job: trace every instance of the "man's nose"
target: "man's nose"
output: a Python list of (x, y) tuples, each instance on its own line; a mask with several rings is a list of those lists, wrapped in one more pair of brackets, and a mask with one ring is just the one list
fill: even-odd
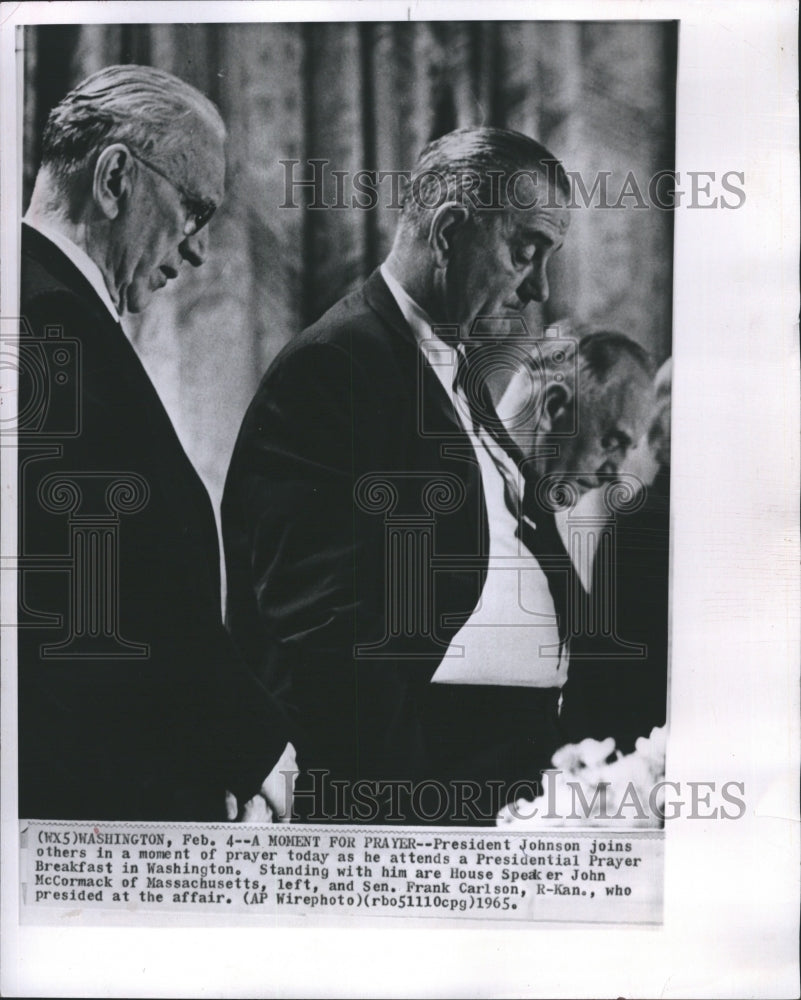
[(518, 294), (523, 301), (535, 301), (539, 303), (543, 303), (548, 299), (549, 293), (549, 287), (548, 283), (545, 262), (535, 265), (520, 287)]
[(599, 471), (607, 475), (617, 475), (618, 472), (628, 453), (628, 447), (624, 445), (617, 445), (613, 450), (606, 453), (604, 461)]
[(208, 254), (209, 246), (208, 229), (205, 228), (199, 232), (186, 237), (179, 246), (179, 250), (182, 258), (190, 263), (194, 267), (200, 267), (205, 261)]

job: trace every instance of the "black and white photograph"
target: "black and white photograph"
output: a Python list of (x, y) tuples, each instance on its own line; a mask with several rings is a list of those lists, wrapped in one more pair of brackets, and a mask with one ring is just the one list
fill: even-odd
[[(323, 822), (486, 825), (538, 782), (562, 746), (601, 760), (635, 752), (637, 737), (664, 741), (667, 696), (672, 224), (677, 23), (378, 23), (365, 24), (40, 26), (27, 28), (21, 314), (23, 321), (20, 446), (20, 815), (32, 818), (223, 821), (228, 789), (241, 811), (258, 794), (274, 818)], [(226, 592), (223, 627), (214, 510), (219, 510)], [(106, 148), (110, 182), (105, 208), (96, 189)], [(262, 785), (277, 766), (276, 799)], [(656, 747), (647, 765), (659, 778)]]
[[(567, 953), (580, 934), (597, 974), (496, 980), (480, 945), (459, 974), (440, 968), (407, 987), (413, 995), (688, 995), (791, 995), (798, 878), (786, 866), (797, 847), (798, 677), (798, 317), (797, 120), (788, 119), (796, 8), (769, 3), (779, 80), (767, 81), (768, 34), (752, 3), (741, 3), (718, 50), (720, 3), (505, 5), (499, 14), (456, 5), (141, 4), (3, 5), (3, 134), (14, 137), (2, 159), (3, 771), (4, 920), (15, 924), (12, 980), (24, 995), (110, 989), (110, 968), (93, 987), (26, 971), (23, 943), (52, 932), (146, 934), (161, 927), (287, 941), (304, 933), (328, 954), (329, 932), (476, 935), (536, 933)], [(756, 972), (698, 978), (693, 961), (665, 973), (705, 901), (727, 898), (775, 920)], [(337, 996), (361, 988), (396, 997), (403, 988), (369, 962), (332, 987), (284, 966), (260, 981), (247, 964), (225, 988), (212, 970), (204, 988)], [(723, 97), (748, 36), (755, 52), (748, 112)], [(602, 935), (643, 945), (631, 968), (598, 970)], [(682, 872), (719, 842), (705, 889)], [(731, 878), (731, 852), (748, 855), (756, 867)], [(158, 991), (155, 974), (118, 991)], [(772, 142), (778, 176), (763, 167)]]

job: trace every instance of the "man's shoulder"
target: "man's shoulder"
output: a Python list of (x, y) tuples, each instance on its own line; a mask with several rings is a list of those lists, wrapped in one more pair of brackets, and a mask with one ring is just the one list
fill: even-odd
[(74, 286), (62, 276), (57, 275), (52, 267), (34, 251), (23, 245), (21, 260), (21, 302), (24, 303), (51, 296), (63, 296), (77, 299)]
[(315, 346), (336, 348), (349, 352), (355, 347), (367, 343), (380, 343), (386, 339), (386, 330), (372, 311), (365, 300), (362, 286), (335, 303), (325, 313), (295, 336), (287, 345), (286, 353), (315, 347)]
[(280, 350), (263, 375), (244, 420), (243, 427), (263, 426), (267, 412), (293, 413), (305, 421), (314, 405), (329, 405), (339, 410), (348, 407), (363, 413), (375, 414), (413, 397), (417, 348), (410, 330), (407, 336), (392, 314), (383, 308), (382, 302), (376, 310), (370, 288), (380, 284), (375, 275), (363, 285), (336, 302), (320, 318), (297, 334)]
[(106, 319), (106, 312), (100, 300), (60, 250), (28, 227), (23, 227), (20, 275), (20, 308), (23, 315), (34, 321), (62, 323), (89, 316)]
[(298, 354), (345, 354), (356, 364), (369, 370), (377, 365), (392, 367), (397, 364), (398, 352), (411, 342), (411, 332), (405, 333), (402, 317), (393, 313), (394, 301), (386, 299), (389, 293), (378, 273), (374, 273), (365, 283), (336, 302), (318, 319), (293, 338), (283, 349), (275, 360), (281, 365)]

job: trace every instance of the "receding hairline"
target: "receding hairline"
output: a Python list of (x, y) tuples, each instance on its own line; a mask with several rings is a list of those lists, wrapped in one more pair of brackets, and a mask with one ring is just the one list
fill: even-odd
[(412, 177), (424, 172), (429, 162), (441, 158), (447, 167), (455, 169), (461, 166), (492, 170), (501, 166), (512, 171), (533, 168), (552, 180), (566, 194), (570, 193), (569, 182), (561, 162), (539, 141), (519, 131), (485, 126), (456, 129), (432, 140), (421, 150), (412, 173)]
[(174, 152), (182, 136), (200, 127), (224, 143), (226, 128), (219, 111), (210, 99), (191, 84), (175, 75), (153, 67), (132, 64), (105, 67), (87, 77), (65, 95), (49, 112), (43, 139), (42, 162), (60, 168), (79, 162), (90, 152), (99, 153), (105, 145), (118, 141), (126, 143), (139, 139), (134, 148), (151, 148), (158, 142), (165, 144)]
[(595, 377), (605, 380), (617, 369), (621, 362), (628, 360), (652, 381), (654, 373), (654, 364), (647, 350), (631, 337), (618, 331), (606, 330), (597, 330), (584, 335), (578, 340), (577, 353), (579, 363), (588, 368)]
[[(447, 202), (457, 201), (469, 208), (471, 214), (482, 217), (500, 214), (499, 210), (509, 207), (518, 207), (510, 196), (510, 183), (520, 177), (530, 177), (535, 187), (540, 188), (536, 178), (545, 179), (548, 193), (544, 197), (526, 201), (528, 207), (557, 207), (555, 200), (557, 194), (569, 199), (570, 192), (569, 180), (562, 164), (547, 148), (530, 136), (512, 130), (481, 126), (457, 129), (434, 139), (423, 148), (409, 176), (400, 222), (418, 230), (439, 206)], [(428, 196), (434, 193), (438, 196), (430, 204)]]
[(161, 94), (165, 91), (182, 97), (187, 106), (201, 115), (218, 122), (224, 129), (224, 125), (218, 109), (211, 99), (196, 87), (177, 75), (155, 67), (137, 64), (118, 64), (101, 68), (85, 78), (73, 88), (57, 103), (56, 108), (78, 99), (85, 99), (99, 102), (113, 90), (118, 94), (125, 88), (145, 88), (158, 87)]

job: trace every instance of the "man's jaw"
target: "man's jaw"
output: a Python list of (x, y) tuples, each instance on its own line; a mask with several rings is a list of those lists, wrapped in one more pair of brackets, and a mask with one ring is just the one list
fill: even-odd
[(579, 491), (582, 495), (596, 488), (600, 485), (598, 477), (593, 475), (594, 476), (585, 476), (577, 477), (574, 481), (578, 487)]
[(120, 304), (117, 308), (120, 315), (127, 314), (131, 315), (140, 313), (149, 303), (155, 289), (151, 279), (143, 288), (141, 283), (138, 287), (134, 280), (122, 287), (119, 297)]
[(617, 477), (617, 469), (609, 466), (605, 464), (593, 473), (586, 473), (576, 476), (574, 480), (579, 486), (582, 494), (601, 487), (602, 485), (614, 482)]

